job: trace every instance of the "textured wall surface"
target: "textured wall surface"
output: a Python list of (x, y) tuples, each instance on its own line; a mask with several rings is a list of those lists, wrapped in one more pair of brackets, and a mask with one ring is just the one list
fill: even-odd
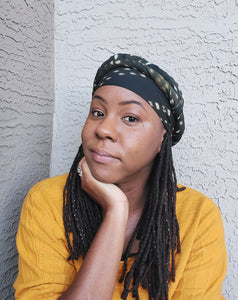
[(173, 149), (179, 181), (203, 192), (212, 198), (219, 206), (223, 216), (229, 260), (227, 276), (224, 285), (224, 295), (230, 300), (238, 299), (238, 261), (237, 256), (238, 234), (238, 209), (237, 205), (238, 167), (237, 151), (238, 147), (237, 130), (238, 96), (237, 73), (238, 51), (238, 2), (231, 0), (215, 0), (149, 1), (137, 0), (127, 1), (123, 0), (111, 1), (104, 0), (80, 1), (67, 0), (63, 1), (55, 0), (55, 102), (54, 133), (51, 166), (51, 176), (67, 172), (80, 142), (80, 132), (88, 111), (93, 77), (99, 64), (115, 52), (127, 52), (141, 55), (153, 62), (157, 63), (175, 77), (180, 84), (186, 103), (185, 111), (187, 128), (183, 140)]
[(53, 1), (49, 0), (35, 1), (25, 0), (9, 1), (5, 0), (0, 2), (0, 133), (0, 249), (0, 299), (14, 299), (12, 285), (17, 272), (17, 254), (15, 246), (15, 237), (23, 200), (30, 187), (39, 180), (49, 176), (53, 112), (54, 106), (53, 65)]

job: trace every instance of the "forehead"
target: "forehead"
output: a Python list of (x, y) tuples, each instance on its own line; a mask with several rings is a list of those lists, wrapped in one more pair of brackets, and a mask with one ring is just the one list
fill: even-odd
[(149, 104), (140, 96), (134, 92), (128, 89), (122, 87), (110, 85), (106, 85), (97, 89), (94, 93), (92, 99), (93, 100), (95, 99), (107, 104), (114, 103), (121, 105), (132, 104), (138, 105), (147, 111), (150, 107), (151, 108)]

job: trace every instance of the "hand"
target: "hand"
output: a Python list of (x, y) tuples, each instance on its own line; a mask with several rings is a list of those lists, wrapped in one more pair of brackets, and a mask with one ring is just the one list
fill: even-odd
[(84, 158), (79, 162), (79, 166), (82, 170), (81, 183), (82, 188), (100, 205), (101, 205), (104, 213), (102, 222), (94, 238), (75, 278), (73, 282), (66, 292), (59, 299), (85, 299), (85, 295), (87, 295), (87, 299), (102, 299), (109, 300), (113, 298), (114, 287), (117, 279), (118, 271), (125, 241), (125, 235), (128, 218), (129, 205), (126, 195), (115, 185), (101, 182), (95, 179), (92, 174), (85, 158)]
[(82, 170), (81, 183), (82, 189), (88, 193), (103, 209), (105, 211), (114, 207), (118, 209), (120, 205), (126, 206), (127, 210), (128, 210), (129, 205), (128, 204), (128, 200), (126, 196), (121, 189), (119, 189), (116, 185), (107, 183), (104, 183), (95, 179), (92, 174), (90, 170), (86, 160), (84, 156), (81, 161), (80, 160), (79, 165)]

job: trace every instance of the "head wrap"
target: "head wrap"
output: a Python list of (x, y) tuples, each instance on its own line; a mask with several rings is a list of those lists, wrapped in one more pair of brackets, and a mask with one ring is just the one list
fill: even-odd
[(150, 105), (160, 117), (165, 128), (172, 137), (172, 144), (175, 145), (181, 138), (185, 128), (184, 122), (183, 107), (184, 102), (181, 91), (179, 90), (178, 85), (173, 78), (157, 66), (149, 63), (144, 59), (138, 56), (134, 56), (127, 54), (117, 54), (112, 56), (100, 66), (96, 74), (93, 87), (93, 93), (100, 87), (104, 85), (117, 85), (131, 90), (142, 97), (146, 101), (150, 104)]

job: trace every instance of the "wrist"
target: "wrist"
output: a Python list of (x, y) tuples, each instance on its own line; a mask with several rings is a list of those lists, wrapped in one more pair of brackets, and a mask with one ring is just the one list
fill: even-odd
[(119, 202), (112, 204), (114, 205), (110, 205), (105, 209), (103, 209), (103, 212), (104, 218), (109, 217), (111, 217), (118, 222), (119, 221), (121, 221), (127, 223), (129, 212), (129, 206), (128, 201), (123, 201), (125, 202)]

